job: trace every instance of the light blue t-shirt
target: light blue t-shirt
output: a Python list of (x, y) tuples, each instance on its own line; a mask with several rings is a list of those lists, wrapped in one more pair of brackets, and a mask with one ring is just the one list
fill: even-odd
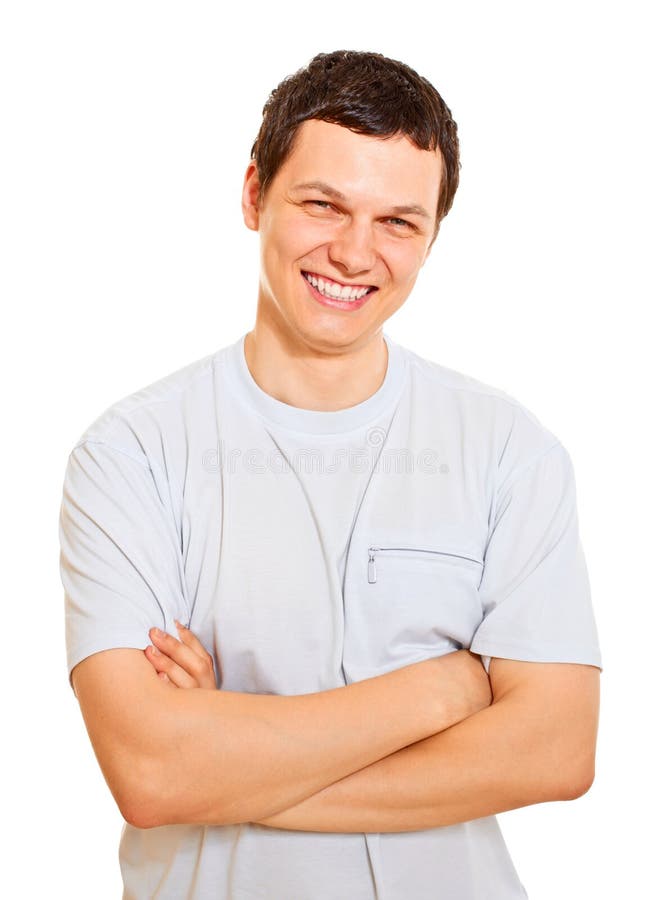
[[(323, 412), (294, 408), (263, 392), (247, 369), (243, 335), (236, 342), (115, 403), (90, 425), (73, 448), (66, 468), (60, 521), (61, 573), (65, 596), (68, 673), (89, 654), (113, 647), (146, 648), (153, 624), (175, 635), (174, 618), (188, 624), (216, 660), (223, 690), (293, 695), (330, 689), (464, 647), (482, 655), (487, 668), (491, 657), (602, 665), (587, 573), (578, 532), (573, 468), (565, 447), (526, 408), (505, 393), (419, 356), (385, 336), (389, 361), (383, 385), (369, 399), (346, 410)], [(227, 826), (176, 825), (144, 830), (125, 823), (119, 848), (125, 900), (263, 900), (507, 900), (526, 897), (494, 816), (416, 832), (352, 834), (289, 831), (250, 823)]]

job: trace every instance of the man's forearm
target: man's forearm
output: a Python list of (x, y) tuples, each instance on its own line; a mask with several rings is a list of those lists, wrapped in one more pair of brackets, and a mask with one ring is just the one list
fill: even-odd
[(291, 830), (332, 832), (393, 832), (422, 830), (467, 821), (535, 803), (569, 798), (570, 792), (564, 788), (560, 771), (564, 762), (561, 740), (550, 740), (549, 726), (542, 718), (537, 726), (531, 716), (523, 715), (523, 699), (510, 696), (480, 711), (445, 731), (406, 747), (348, 776), (300, 803), (277, 814), (258, 820), (260, 824)]
[(171, 696), (167, 731), (176, 736), (170, 747), (154, 758), (155, 771), (149, 775), (153, 788), (146, 798), (143, 828), (163, 824), (225, 824), (235, 821), (252, 821), (296, 804), (342, 778), (444, 728), (475, 711), (463, 708), (468, 698), (455, 698), (454, 692), (469, 694), (466, 662), (455, 652), (340, 688), (313, 694), (288, 697), (204, 691), (179, 691)]

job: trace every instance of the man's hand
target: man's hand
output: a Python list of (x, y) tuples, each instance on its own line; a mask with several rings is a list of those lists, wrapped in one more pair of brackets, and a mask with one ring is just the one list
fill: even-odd
[(181, 640), (156, 628), (150, 629), (149, 635), (153, 645), (146, 648), (144, 654), (157, 672), (160, 678), (174, 688), (203, 688), (216, 689), (217, 685), (212, 657), (193, 633), (176, 620), (174, 621)]

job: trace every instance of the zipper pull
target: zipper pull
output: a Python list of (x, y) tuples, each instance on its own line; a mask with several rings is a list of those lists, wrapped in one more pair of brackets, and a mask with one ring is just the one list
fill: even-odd
[(368, 573), (368, 582), (372, 584), (376, 583), (376, 576), (375, 553), (375, 548), (369, 548)]

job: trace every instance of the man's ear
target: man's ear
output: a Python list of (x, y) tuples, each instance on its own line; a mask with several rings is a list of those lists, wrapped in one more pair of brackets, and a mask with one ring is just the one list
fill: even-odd
[(259, 226), (259, 204), (260, 184), (257, 167), (255, 160), (251, 160), (246, 170), (242, 194), (242, 208), (245, 225), (253, 231), (257, 231)]

